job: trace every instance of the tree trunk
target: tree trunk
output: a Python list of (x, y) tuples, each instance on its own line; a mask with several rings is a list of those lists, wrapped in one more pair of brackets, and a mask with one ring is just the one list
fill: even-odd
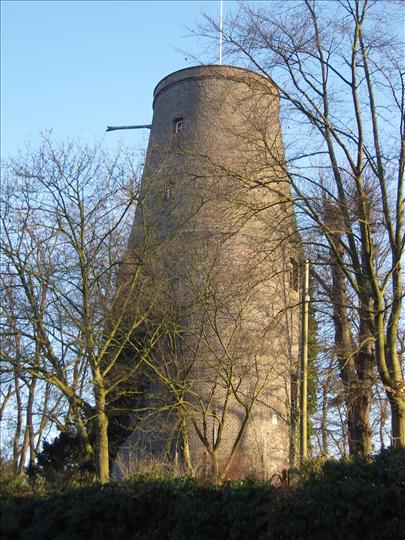
[(322, 387), (322, 406), (321, 429), (322, 451), (322, 456), (326, 457), (328, 454), (328, 442), (327, 417), (327, 405), (328, 385), (326, 382)]
[(12, 388), (12, 386), (11, 384), (8, 388), (7, 394), (5, 396), (0, 408), (0, 422), (2, 421), (4, 412), (6, 409), (6, 407), (8, 402), (11, 398), (14, 392)]
[(329, 443), (328, 420), (328, 397), (331, 390), (331, 386), (334, 375), (333, 369), (334, 357), (332, 356), (328, 365), (326, 373), (326, 379), (322, 385), (322, 407), (321, 426), (322, 456), (327, 457), (329, 450)]
[(402, 396), (390, 397), (391, 415), (392, 445), (395, 447), (405, 447), (405, 400)]
[(96, 406), (97, 410), (96, 414), (97, 418), (97, 450), (96, 461), (98, 477), (101, 483), (108, 483), (109, 479), (109, 457), (108, 434), (108, 418), (106, 412), (106, 393), (104, 388), (96, 387)]
[(32, 379), (28, 387), (29, 388), (28, 399), (26, 407), (26, 418), (24, 436), (22, 448), (21, 447), (20, 459), (18, 467), (18, 474), (23, 474), (27, 456), (28, 450), (30, 450), (29, 459), (29, 465), (33, 465), (35, 458), (34, 433), (33, 422), (32, 418), (33, 416), (33, 406), (35, 393), (36, 383), (36, 379)]
[[(361, 455), (365, 456), (371, 453), (371, 432), (369, 424), (369, 416), (372, 398), (373, 366), (374, 357), (367, 330), (367, 322), (363, 318), (363, 313), (367, 313), (366, 309), (360, 311), (360, 325), (358, 333), (358, 346), (353, 336), (352, 324), (349, 318), (347, 308), (350, 304), (343, 272), (334, 254), (331, 254), (332, 284), (333, 319), (335, 330), (335, 347), (340, 369), (340, 374), (345, 390), (344, 400), (347, 409), (349, 454), (354, 456)], [(342, 249), (340, 238), (336, 237), (336, 243)]]
[(183, 421), (182, 426), (182, 450), (183, 458), (187, 473), (191, 475), (195, 474), (194, 473), (192, 465), (190, 450), (189, 443), (187, 427)]
[(31, 382), (29, 388), (29, 394), (27, 406), (26, 422), (27, 426), (29, 443), (29, 451), (30, 449), (29, 458), (29, 466), (33, 466), (35, 461), (36, 454), (35, 449), (35, 437), (33, 421), (33, 408), (35, 396), (36, 382), (38, 381), (34, 378)]
[(20, 452), (19, 460), (17, 470), (17, 474), (23, 474), (24, 472), (24, 468), (26, 460), (26, 458), (29, 446), (29, 426), (25, 426), (23, 442)]
[(365, 456), (370, 454), (372, 450), (371, 437), (371, 431), (369, 425), (369, 418), (371, 403), (371, 395), (360, 395), (351, 400), (347, 405), (348, 413), (348, 433), (349, 453), (353, 456)]
[(37, 435), (37, 439), (36, 444), (34, 451), (36, 456), (40, 450), (42, 442), (43, 434), (48, 424), (50, 415), (49, 414), (48, 405), (50, 393), (51, 388), (49, 383), (46, 383), (42, 412), (41, 419)]
[(20, 450), (19, 447), (21, 434), (22, 424), (22, 417), (23, 413), (22, 408), (22, 401), (20, 389), (20, 380), (16, 369), (14, 376), (14, 380), (16, 399), (16, 408), (17, 406), (16, 414), (17, 418), (16, 425), (13, 442), (13, 471), (18, 475), (19, 461)]
[[(391, 439), (393, 447), (405, 447), (405, 384), (403, 377), (401, 366), (396, 348), (397, 344), (395, 339), (395, 348), (392, 344), (392, 335), (388, 341), (384, 330), (384, 317), (382, 296), (380, 296), (376, 307), (377, 314), (375, 346), (376, 350), (377, 364), (380, 374), (381, 380), (383, 381), (386, 394), (390, 404), (391, 414)], [(391, 327), (389, 333), (396, 333)], [(391, 340), (391, 346), (386, 345)], [(398, 324), (397, 320), (391, 324)]]
[(384, 438), (385, 424), (388, 417), (388, 402), (385, 398), (384, 400), (378, 393), (378, 397), (380, 409), (379, 435), (380, 439), (380, 450), (382, 450), (386, 446)]
[(219, 475), (219, 469), (217, 453), (214, 449), (211, 454), (212, 478), (213, 477), (214, 479), (218, 479)]

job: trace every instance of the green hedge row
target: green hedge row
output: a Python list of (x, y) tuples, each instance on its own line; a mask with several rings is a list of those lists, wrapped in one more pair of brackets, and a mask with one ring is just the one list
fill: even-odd
[(362, 539), (388, 540), (405, 538), (405, 450), (389, 450), (368, 461), (356, 460), (328, 461), (321, 466), (309, 468), (304, 477), (295, 487), (274, 487), (267, 483), (250, 480), (229, 483), (219, 486), (187, 478), (175, 479), (137, 478), (132, 481), (101, 486), (95, 485), (62, 493), (39, 497), (14, 497), (3, 503), (2, 522), (2, 539), (87, 539), (199, 540), (330, 539)]

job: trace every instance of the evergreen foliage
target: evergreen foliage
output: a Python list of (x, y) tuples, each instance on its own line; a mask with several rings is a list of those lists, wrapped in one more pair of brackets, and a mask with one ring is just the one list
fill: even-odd
[(52, 483), (63, 482), (67, 482), (74, 477), (84, 476), (88, 479), (95, 474), (95, 466), (94, 462), (87, 452), (82, 437), (76, 432), (70, 429), (61, 432), (52, 442), (43, 441), (43, 450), (38, 454), (36, 465), (29, 467), (27, 472), (29, 477), (33, 480), (40, 476)]
[(256, 540), (319, 539), (405, 539), (405, 516), (401, 511), (405, 506), (405, 450), (398, 448), (387, 450), (369, 460), (359, 459), (307, 463), (297, 486), (273, 486), (269, 483), (249, 479), (219, 485), (189, 478), (139, 477), (127, 482), (88, 486), (84, 488), (49, 493), (45, 496), (13, 496), (3, 505), (2, 520), (2, 539), (109, 539), (122, 538), (140, 540), (235, 540), (251, 538)]

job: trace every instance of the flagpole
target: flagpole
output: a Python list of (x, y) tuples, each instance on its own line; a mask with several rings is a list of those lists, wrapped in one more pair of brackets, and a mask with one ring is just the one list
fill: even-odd
[(220, 0), (220, 14), (219, 41), (219, 65), (222, 65), (222, 53), (223, 33), (223, 0)]

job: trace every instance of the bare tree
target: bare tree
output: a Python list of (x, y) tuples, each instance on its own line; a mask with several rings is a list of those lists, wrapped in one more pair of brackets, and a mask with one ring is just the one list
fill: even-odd
[[(44, 136), (40, 149), (7, 164), (2, 203), (3, 210), (1, 251), (5, 266), (4, 290), (13, 301), (8, 304), (2, 356), (16, 375), (15, 395), (18, 400), (22, 380), (28, 385), (27, 415), (31, 415), (31, 404), (38, 379), (45, 382), (44, 396), (49, 392), (49, 385), (57, 389), (67, 402), (70, 416), (77, 424), (89, 455), (95, 454), (99, 479), (104, 483), (109, 479), (108, 396), (138, 369), (139, 359), (135, 359), (123, 369), (111, 373), (129, 339), (148, 315), (134, 307), (134, 295), (142, 270), (141, 264), (125, 284), (125, 295), (119, 291), (118, 271), (125, 249), (137, 195), (137, 174), (122, 151), (114, 156), (106, 156), (99, 147), (80, 147), (75, 143), (59, 144)], [(90, 436), (90, 429), (97, 435), (95, 449)], [(27, 430), (28, 437), (22, 446), (33, 445)], [(31, 429), (31, 419), (27, 417), (27, 429)], [(24, 466), (24, 456), (20, 457), (20, 465)]]
[[(359, 325), (358, 339), (355, 344), (358, 360), (356, 368), (365, 398), (364, 413), (369, 409), (370, 363), (376, 366), (391, 407), (391, 438), (394, 445), (405, 445), (405, 388), (397, 344), (403, 292), (401, 277), (401, 258), (403, 251), (404, 89), (403, 49), (395, 21), (398, 6), (394, 3), (374, 2), (356, 0), (328, 3), (307, 0), (293, 3), (272, 3), (270, 7), (240, 2), (238, 13), (230, 18), (225, 28), (224, 39), (229, 56), (239, 59), (248, 67), (276, 81), (283, 105), (287, 160), (282, 165), (283, 177), (288, 179), (295, 193), (294, 202), (302, 227), (315, 227), (322, 233), (317, 242), (326, 244), (331, 251), (337, 279), (342, 280), (354, 295)], [(331, 223), (320, 210), (324, 199), (336, 218)], [(342, 351), (349, 358), (354, 344), (344, 344)], [(327, 189), (320, 179), (319, 170), (331, 180)], [(369, 451), (369, 439), (366, 435), (361, 452)], [(277, 185), (267, 182), (263, 187), (277, 191)], [(364, 425), (366, 415), (355, 423)], [(211, 28), (217, 30), (215, 23), (210, 21)]]
[(7, 456), (7, 435), (11, 438), (12, 454), (11, 459), (15, 473), (21, 474), (27, 464), (32, 465), (40, 448), (44, 436), (56, 425), (63, 424), (63, 412), (62, 397), (58, 392), (53, 391), (49, 383), (44, 383), (33, 376), (25, 370), (25, 360), (29, 357), (34, 365), (39, 366), (41, 362), (39, 343), (33, 344), (28, 342), (23, 334), (26, 305), (21, 302), (21, 298), (10, 273), (10, 266), (4, 263), (1, 284), (3, 316), (2, 321), (2, 347), (5, 352), (0, 373), (2, 388), (7, 388), (1, 406), (1, 418), (2, 426), (7, 426), (3, 430), (2, 452)]

